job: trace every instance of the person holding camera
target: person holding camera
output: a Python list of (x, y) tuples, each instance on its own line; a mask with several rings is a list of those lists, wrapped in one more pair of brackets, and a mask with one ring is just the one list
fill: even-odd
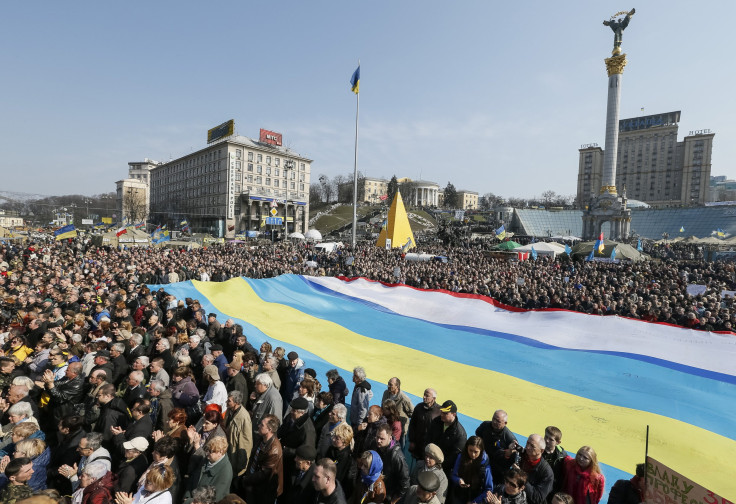
[(552, 469), (542, 456), (546, 446), (544, 438), (538, 434), (531, 434), (523, 448), (516, 442), (512, 443), (507, 449), (497, 451), (494, 456), (494, 466), (501, 468), (504, 473), (510, 469), (515, 468), (523, 470), (528, 476), (525, 486), (525, 491), (528, 504), (545, 504), (548, 494), (552, 491), (554, 476)]

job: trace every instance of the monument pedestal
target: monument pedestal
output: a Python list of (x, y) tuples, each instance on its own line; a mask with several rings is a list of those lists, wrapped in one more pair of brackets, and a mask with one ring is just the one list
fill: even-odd
[(631, 214), (631, 210), (627, 208), (627, 201), (625, 196), (618, 196), (615, 191), (615, 187), (608, 188), (592, 201), (588, 209), (583, 213), (583, 240), (588, 241), (597, 239), (601, 232), (602, 225), (606, 222), (610, 222), (611, 228), (609, 238), (613, 240), (621, 241), (628, 238), (630, 230)]

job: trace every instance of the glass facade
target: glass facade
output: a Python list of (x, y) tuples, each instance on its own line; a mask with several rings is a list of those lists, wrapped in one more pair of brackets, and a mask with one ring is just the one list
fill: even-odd
[[(702, 238), (716, 235), (714, 231), (720, 228), (729, 236), (736, 236), (736, 206), (715, 206), (711, 207), (647, 209), (632, 209), (630, 234), (655, 240), (660, 239), (665, 232), (670, 238), (694, 236)], [(529, 209), (515, 209), (511, 230), (516, 233), (541, 237), (550, 236), (582, 236), (582, 210), (568, 210), (556, 211)], [(604, 235), (608, 237), (608, 227), (606, 223), (603, 227)]]

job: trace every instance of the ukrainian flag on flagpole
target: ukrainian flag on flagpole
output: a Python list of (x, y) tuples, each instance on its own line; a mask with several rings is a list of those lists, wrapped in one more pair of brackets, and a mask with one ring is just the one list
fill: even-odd
[(351, 87), (351, 91), (356, 94), (359, 94), (360, 71), (360, 65), (359, 65), (353, 74), (350, 81)]

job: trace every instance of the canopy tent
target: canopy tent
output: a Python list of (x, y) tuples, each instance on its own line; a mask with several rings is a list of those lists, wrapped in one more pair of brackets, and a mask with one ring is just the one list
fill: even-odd
[(698, 243), (710, 245), (722, 245), (724, 241), (723, 239), (718, 238), (714, 236), (709, 236), (711, 237), (699, 238)]
[(151, 237), (144, 231), (135, 228), (132, 226), (127, 228), (125, 233), (118, 236), (116, 235), (117, 230), (113, 228), (102, 234), (93, 236), (93, 243), (97, 246), (110, 246), (117, 247), (119, 244), (127, 247), (136, 246), (149, 246), (151, 243)]
[(494, 247), (495, 250), (513, 250), (521, 246), (522, 245), (512, 240), (508, 240), (510, 241), (506, 241), (499, 244)]
[[(660, 244), (658, 245), (665, 244), (669, 244), (682, 242), (686, 239), (682, 237), (674, 237), (676, 238), (668, 239), (661, 239), (654, 242), (656, 244)], [(694, 236), (691, 238), (695, 238)]]
[(309, 229), (305, 235), (305, 239), (308, 241), (320, 241), (322, 240), (322, 236), (320, 232), (318, 230), (314, 229)]
[[(649, 256), (636, 250), (636, 248), (630, 245), (609, 240), (604, 240), (604, 248), (602, 252), (596, 251), (594, 257), (599, 258), (610, 258), (612, 252), (615, 247), (616, 250), (615, 259), (629, 260), (636, 262), (649, 259)], [(572, 258), (584, 258), (589, 256), (597, 241), (589, 241), (576, 244), (572, 249)]]
[(535, 243), (515, 248), (513, 252), (527, 252), (531, 253), (532, 249), (540, 256), (550, 256), (554, 259), (556, 255), (565, 253), (565, 246), (552, 242), (538, 242)]
[(18, 234), (18, 233), (1, 226), (0, 227), (0, 241), (5, 242), (19, 242), (24, 241), (28, 238), (26, 234)]
[(302, 233), (298, 232), (292, 232), (288, 237), (292, 239), (303, 240), (305, 239), (305, 237)]

